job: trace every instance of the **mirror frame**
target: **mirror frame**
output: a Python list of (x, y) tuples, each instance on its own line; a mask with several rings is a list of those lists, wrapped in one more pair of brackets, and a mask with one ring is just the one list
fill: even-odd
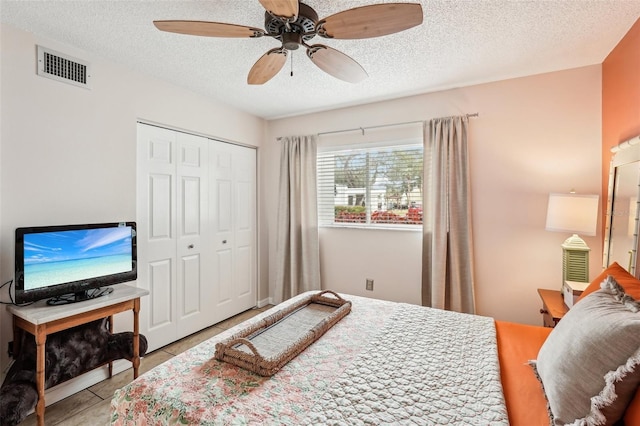
[[(615, 196), (615, 186), (618, 167), (630, 164), (636, 162), (640, 162), (640, 135), (619, 144), (610, 150), (614, 153), (610, 164), (607, 201), (607, 210), (605, 220), (605, 237), (603, 247), (603, 269), (607, 268), (610, 262), (609, 255), (611, 239), (614, 200)], [(640, 208), (636, 208), (634, 239), (632, 250), (632, 255), (630, 265), (621, 265), (633, 275), (637, 277), (640, 271), (638, 254), (638, 226), (640, 218)], [(638, 198), (640, 201), (640, 171), (637, 178), (638, 192)]]

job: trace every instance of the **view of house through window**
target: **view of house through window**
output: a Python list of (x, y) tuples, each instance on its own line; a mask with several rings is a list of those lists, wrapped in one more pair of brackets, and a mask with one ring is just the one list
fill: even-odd
[(340, 224), (387, 225), (421, 225), (423, 217), (423, 147), (420, 143), (411, 145), (379, 146), (354, 149), (323, 151), (318, 152), (318, 204), (320, 225)]

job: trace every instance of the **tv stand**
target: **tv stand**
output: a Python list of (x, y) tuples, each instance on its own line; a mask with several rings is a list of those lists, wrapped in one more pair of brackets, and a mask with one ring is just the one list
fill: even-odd
[[(118, 285), (110, 295), (70, 305), (49, 306), (44, 299), (28, 306), (22, 306), (8, 305), (8, 309), (13, 316), (14, 343), (22, 341), (21, 337), (23, 332), (27, 332), (35, 336), (36, 346), (36, 386), (38, 394), (38, 401), (36, 407), (37, 422), (38, 426), (44, 426), (45, 400), (45, 344), (47, 335), (96, 320), (108, 317), (113, 320), (112, 316), (118, 313), (133, 310), (133, 358), (132, 362), (134, 379), (137, 378), (140, 361), (139, 354), (139, 321), (140, 297), (150, 294), (148, 290), (126, 285)], [(21, 349), (19, 347), (14, 352), (17, 357)]]
[(99, 288), (84, 290), (78, 292), (66, 294), (51, 298), (47, 300), (47, 305), (55, 306), (59, 305), (63, 305), (73, 303), (80, 302), (93, 299), (110, 294), (114, 291), (112, 287), (101, 287)]

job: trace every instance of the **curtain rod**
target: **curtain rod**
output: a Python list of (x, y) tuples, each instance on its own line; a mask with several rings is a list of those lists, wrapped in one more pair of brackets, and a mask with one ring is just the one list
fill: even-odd
[[(360, 130), (364, 136), (365, 130), (396, 126), (412, 124), (425, 123), (425, 119), (420, 121), (413, 121), (396, 123), (383, 125), (372, 126), (347, 129), (332, 131), (322, 132), (318, 133), (318, 136), (332, 134), (348, 132), (356, 131)], [(476, 113), (466, 114), (466, 118), (471, 118), (478, 117), (480, 113)]]

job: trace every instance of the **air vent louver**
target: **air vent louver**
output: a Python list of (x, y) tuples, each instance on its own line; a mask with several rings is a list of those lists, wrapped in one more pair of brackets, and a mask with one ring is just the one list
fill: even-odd
[(38, 59), (37, 70), (38, 75), (77, 86), (89, 89), (91, 76), (89, 63), (37, 45), (37, 55)]

